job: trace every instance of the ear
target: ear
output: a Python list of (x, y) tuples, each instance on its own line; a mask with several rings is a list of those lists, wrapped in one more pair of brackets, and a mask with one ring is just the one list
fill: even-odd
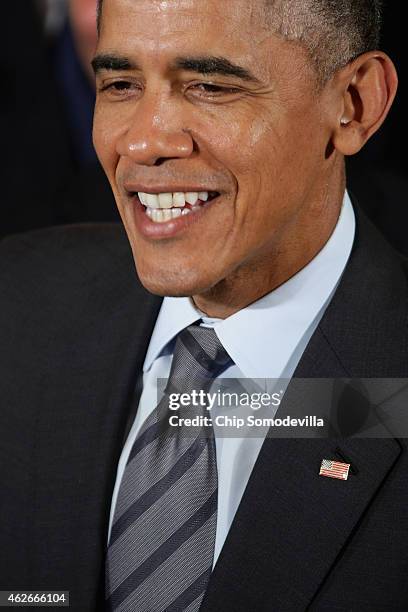
[(352, 155), (358, 152), (375, 132), (380, 128), (388, 113), (395, 97), (398, 85), (398, 76), (392, 60), (384, 53), (377, 51), (373, 51), (362, 55), (342, 69), (335, 76), (333, 82), (337, 95), (337, 115), (334, 119), (335, 124), (332, 136), (332, 143), (335, 149), (344, 155)]

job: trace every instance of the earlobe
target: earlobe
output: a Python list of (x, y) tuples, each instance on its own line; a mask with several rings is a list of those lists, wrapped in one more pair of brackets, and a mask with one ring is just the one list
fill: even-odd
[(342, 89), (342, 101), (341, 116), (334, 128), (332, 142), (335, 149), (342, 154), (349, 156), (358, 152), (375, 132), (380, 128), (388, 113), (396, 94), (398, 83), (398, 77), (393, 63), (387, 55), (381, 52), (375, 51), (362, 55), (340, 72), (337, 77)]

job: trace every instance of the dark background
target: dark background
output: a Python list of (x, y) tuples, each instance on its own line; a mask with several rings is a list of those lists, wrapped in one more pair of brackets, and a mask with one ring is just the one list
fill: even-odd
[[(119, 220), (109, 186), (90, 146), (93, 94), (92, 87), (85, 75), (77, 58), (68, 19), (62, 20), (59, 27), (45, 29), (45, 0), (27, 0), (22, 5), (7, 8), (15, 11), (9, 28), (2, 19), (2, 74), (6, 85), (1, 104), (2, 126), (6, 144), (3, 184), (5, 188), (0, 236), (56, 224)], [(397, 249), (408, 254), (407, 226), (408, 218), (408, 190), (406, 144), (407, 129), (404, 111), (407, 107), (406, 64), (404, 3), (386, 2), (382, 48), (393, 58), (400, 76), (400, 87), (396, 101), (384, 126), (358, 155), (348, 159), (348, 187), (371, 218)]]
[(396, 248), (408, 255), (408, 240), (407, 236), (408, 218), (408, 161), (406, 146), (408, 136), (406, 111), (408, 107), (407, 90), (407, 82), (408, 74), (406, 44), (406, 24), (404, 3), (389, 0), (385, 5), (384, 25), (381, 48), (393, 59), (399, 75), (400, 83), (396, 99), (388, 117), (381, 129), (367, 144), (359, 154), (348, 159), (347, 163), (349, 188), (357, 197), (359, 202), (372, 219)]

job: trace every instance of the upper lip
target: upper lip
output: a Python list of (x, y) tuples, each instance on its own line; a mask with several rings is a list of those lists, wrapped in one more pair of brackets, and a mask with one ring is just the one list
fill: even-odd
[(207, 185), (205, 186), (198, 186), (196, 185), (192, 186), (187, 184), (181, 185), (180, 184), (171, 186), (167, 185), (159, 185), (157, 184), (148, 186), (137, 183), (125, 183), (124, 188), (129, 194), (133, 194), (137, 192), (142, 193), (154, 194), (184, 192), (182, 193), (191, 192), (213, 192), (220, 193), (219, 189), (213, 188)]

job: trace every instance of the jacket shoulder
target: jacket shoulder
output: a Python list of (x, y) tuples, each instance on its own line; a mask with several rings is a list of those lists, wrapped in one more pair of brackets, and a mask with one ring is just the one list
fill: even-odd
[(4, 238), (0, 242), (0, 271), (1, 277), (18, 274), (21, 278), (34, 275), (37, 279), (46, 280), (46, 276), (68, 272), (68, 278), (78, 279), (91, 275), (108, 263), (112, 265), (126, 261), (131, 264), (132, 260), (130, 248), (123, 226), (115, 223), (103, 224), (101, 223), (52, 227), (14, 235)]
[[(31, 337), (38, 336), (42, 345), (50, 338), (74, 329), (81, 330), (99, 326), (102, 330), (108, 322), (120, 316), (128, 316), (136, 310), (142, 312), (154, 298), (142, 286), (137, 276), (131, 249), (125, 232), (121, 224), (96, 224), (67, 226), (38, 230), (5, 238), (0, 243), (0, 334), (4, 342), (9, 339), (11, 351), (16, 340), (26, 345)], [(38, 342), (31, 338), (30, 346), (37, 346)]]

